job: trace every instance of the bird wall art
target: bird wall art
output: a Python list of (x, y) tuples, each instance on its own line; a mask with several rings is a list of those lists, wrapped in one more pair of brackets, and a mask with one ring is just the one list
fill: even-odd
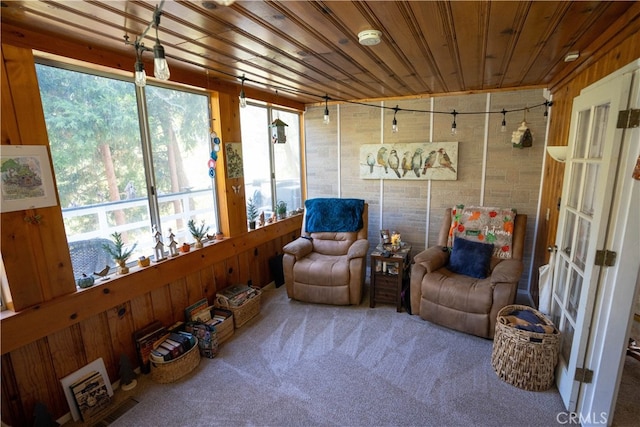
[(419, 180), (457, 180), (458, 160), (458, 142), (436, 142), (432, 143), (361, 144), (359, 157), (360, 169), (360, 178), (365, 179)]

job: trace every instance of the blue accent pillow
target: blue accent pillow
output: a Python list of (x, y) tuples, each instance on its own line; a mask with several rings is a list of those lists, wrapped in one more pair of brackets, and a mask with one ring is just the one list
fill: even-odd
[(454, 243), (447, 268), (452, 272), (476, 278), (482, 279), (486, 278), (489, 270), (491, 258), (493, 253), (494, 245), (472, 241), (457, 237), (455, 237)]

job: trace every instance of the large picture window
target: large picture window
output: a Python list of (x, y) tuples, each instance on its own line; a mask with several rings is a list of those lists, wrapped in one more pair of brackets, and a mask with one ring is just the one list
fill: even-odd
[(211, 150), (209, 98), (206, 94), (150, 85), (138, 89), (132, 81), (39, 63), (36, 67), (59, 197), (75, 276), (92, 273), (113, 264), (102, 247), (114, 232), (120, 232), (127, 245), (138, 244), (131, 260), (141, 256), (153, 257), (155, 243), (153, 225), (165, 236), (163, 242), (167, 248), (170, 228), (178, 243), (193, 241), (186, 227), (188, 220), (203, 221), (215, 229), (218, 223), (215, 184), (208, 174), (207, 161)]
[[(264, 212), (267, 219), (274, 215), (275, 205), (281, 201), (286, 203), (288, 213), (302, 206), (300, 145), (300, 117), (299, 113), (273, 107), (249, 103), (246, 108), (240, 108), (245, 188), (246, 199), (252, 198), (257, 207), (259, 212)], [(285, 123), (286, 143), (272, 143), (270, 124), (277, 119)]]

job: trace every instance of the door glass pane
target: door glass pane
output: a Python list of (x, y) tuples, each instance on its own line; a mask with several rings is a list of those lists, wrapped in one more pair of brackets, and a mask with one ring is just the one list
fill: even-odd
[(574, 257), (573, 261), (580, 269), (584, 271), (586, 260), (590, 227), (590, 222), (584, 218), (580, 218), (578, 222), (578, 227), (575, 246)]
[(569, 287), (569, 293), (566, 306), (567, 307), (567, 311), (570, 316), (572, 321), (575, 322), (578, 306), (579, 304), (582, 286), (583, 281), (581, 276), (578, 271), (572, 269), (571, 276)]
[[(169, 227), (177, 243), (194, 242), (186, 223), (192, 218), (200, 228), (202, 222), (209, 227), (208, 234), (214, 234), (217, 226), (214, 181), (209, 175), (208, 161), (210, 157), (211, 147), (209, 128), (209, 118), (208, 97), (204, 95), (147, 85), (146, 90), (147, 107), (152, 145), (154, 169), (163, 236), (169, 236)], [(147, 232), (149, 239), (153, 237), (151, 232)], [(148, 247), (154, 246), (150, 241)]]
[(559, 303), (555, 300), (554, 300), (552, 305), (551, 316), (551, 320), (558, 330), (560, 330), (561, 326), (560, 322), (561, 320), (561, 314), (562, 312)]
[(591, 112), (590, 110), (584, 110), (579, 112), (578, 119), (577, 132), (576, 136), (574, 154), (574, 158), (585, 158), (587, 150), (588, 145), (589, 125), (590, 120)]
[(600, 105), (595, 108), (594, 117), (593, 133), (589, 151), (589, 158), (601, 158), (604, 146), (606, 128), (610, 107), (609, 103), (608, 104)]
[(580, 187), (582, 180), (582, 173), (584, 165), (583, 163), (574, 163), (570, 166), (572, 166), (571, 178), (568, 199), (567, 203), (569, 207), (578, 209), (578, 201), (580, 193)]
[(596, 185), (598, 177), (599, 168), (599, 164), (591, 163), (593, 164), (586, 164), (585, 184), (583, 188), (583, 193), (581, 211), (582, 212), (590, 216), (592, 216), (594, 212), (594, 204)]
[(560, 301), (564, 304), (565, 297), (565, 293), (567, 277), (568, 273), (569, 263), (563, 259), (559, 267), (558, 273), (557, 284), (557, 295)]
[[(62, 213), (74, 271), (76, 277), (102, 270), (106, 264), (115, 265), (102, 246), (104, 242), (96, 239), (112, 239), (111, 234), (115, 231), (121, 232), (123, 241), (128, 246), (149, 235), (149, 213), (134, 83), (40, 64), (36, 64), (36, 69)], [(139, 242), (134, 258), (139, 255), (142, 246)]]
[(301, 194), (300, 163), (300, 118), (299, 114), (286, 111), (276, 110), (273, 114), (288, 125), (285, 129), (286, 131), (286, 143), (282, 144), (274, 144), (274, 156), (276, 184), (276, 193), (278, 201), (284, 201), (287, 205), (287, 211), (290, 212), (302, 206)]
[(572, 247), (573, 243), (573, 237), (576, 217), (574, 213), (570, 211), (567, 211), (566, 219), (564, 229), (563, 241), (561, 250), (567, 257), (571, 256)]
[(243, 153), (243, 162), (246, 199), (252, 198), (260, 215), (264, 211), (266, 220), (272, 216), (273, 203), (271, 181), (271, 170), (268, 111), (264, 106), (248, 105), (240, 110)]
[(574, 329), (570, 322), (565, 319), (564, 324), (562, 329), (561, 342), (561, 352), (563, 359), (568, 361), (570, 358), (572, 346), (573, 341)]

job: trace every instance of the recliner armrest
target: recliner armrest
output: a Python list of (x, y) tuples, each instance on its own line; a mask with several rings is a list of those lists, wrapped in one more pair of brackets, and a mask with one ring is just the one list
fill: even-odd
[(494, 268), (491, 274), (491, 283), (493, 284), (502, 282), (511, 283), (517, 283), (522, 275), (523, 267), (523, 263), (521, 260), (511, 259), (507, 259), (499, 262)]
[(414, 261), (416, 264), (420, 264), (424, 266), (427, 273), (433, 272), (447, 265), (449, 258), (450, 253), (445, 247), (439, 246), (433, 246), (421, 252), (414, 257)]
[(347, 255), (348, 259), (359, 258), (365, 257), (369, 248), (369, 244), (368, 240), (364, 239), (357, 240), (349, 247)]
[(298, 260), (306, 256), (313, 251), (313, 245), (312, 241), (308, 239), (303, 237), (299, 237), (299, 238), (287, 244), (283, 247), (283, 251), (288, 254), (292, 255)]

